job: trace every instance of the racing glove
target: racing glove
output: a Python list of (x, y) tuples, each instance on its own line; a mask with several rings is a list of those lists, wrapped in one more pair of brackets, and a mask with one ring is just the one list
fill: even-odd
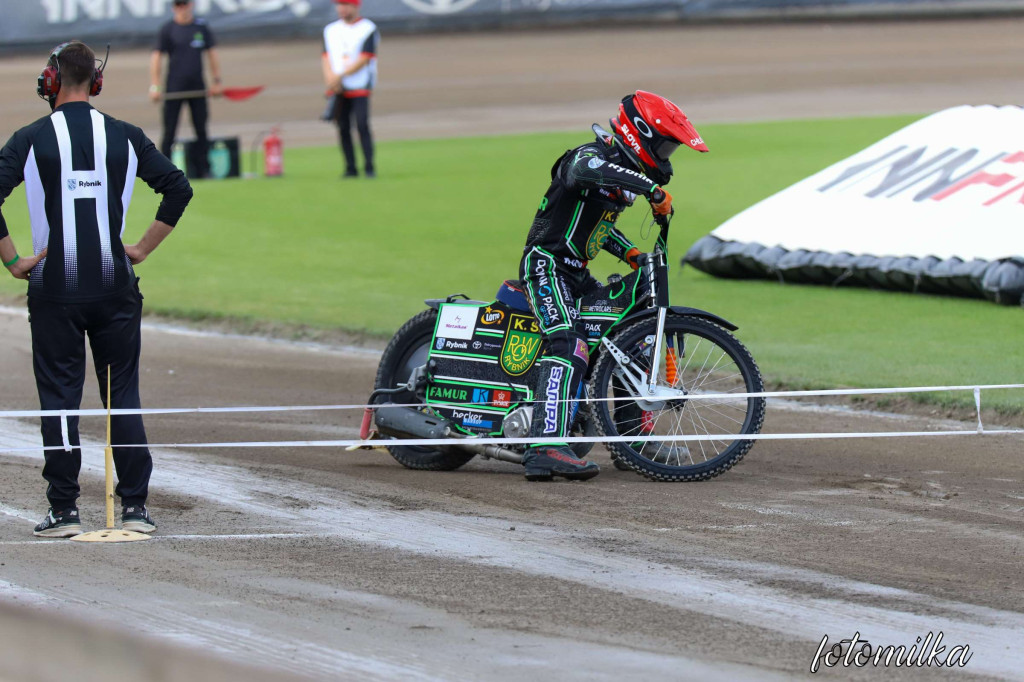
[(624, 259), (626, 263), (628, 263), (633, 270), (639, 270), (639, 264), (637, 260), (638, 256), (642, 253), (638, 248), (634, 247), (625, 253)]
[(652, 192), (649, 199), (654, 214), (661, 216), (669, 215), (672, 211), (672, 196), (658, 185)]

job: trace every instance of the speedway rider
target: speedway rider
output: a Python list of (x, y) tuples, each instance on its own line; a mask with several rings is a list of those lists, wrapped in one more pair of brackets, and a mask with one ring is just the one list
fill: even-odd
[(576, 411), (589, 358), (587, 339), (577, 328), (579, 317), (578, 300), (599, 285), (586, 266), (603, 248), (636, 269), (640, 250), (614, 226), (618, 216), (640, 196), (648, 200), (655, 215), (665, 216), (672, 212), (672, 198), (663, 187), (673, 176), (669, 156), (681, 144), (705, 153), (709, 150), (683, 112), (668, 99), (641, 90), (622, 99), (618, 119), (611, 119), (612, 134), (595, 125), (596, 140), (563, 153), (551, 169), (552, 182), (538, 209), (525, 246), (519, 272), (528, 298), (549, 346), (540, 363), (530, 437), (535, 440), (523, 458), (526, 480), (550, 480), (554, 475), (583, 481), (599, 474), (598, 464), (577, 458), (564, 441)]

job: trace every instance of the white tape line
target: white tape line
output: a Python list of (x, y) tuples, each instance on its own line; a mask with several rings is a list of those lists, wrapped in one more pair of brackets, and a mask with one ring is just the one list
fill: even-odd
[[(171, 414), (222, 413), (312, 411), (355, 409), (365, 409), (367, 405), (315, 405), (313, 406), (257, 406), (202, 408), (113, 409), (109, 412), (112, 416), (135, 415)], [(107, 409), (81, 409), (77, 410), (36, 410), (0, 411), (0, 417), (25, 418), (56, 416), (63, 414), (71, 416), (107, 416)]]
[[(667, 435), (598, 437), (562, 437), (559, 442), (576, 443), (709, 441), (727, 443), (739, 440), (793, 440), (918, 437), (1024, 435), (1024, 429), (1003, 429), (979, 432), (975, 430), (940, 431), (875, 432), (847, 433), (843, 432), (821, 433), (743, 434)], [(537, 438), (445, 438), (441, 439), (386, 439), (367, 441), (357, 440), (275, 441), (200, 443), (172, 443), (140, 445), (113, 445), (114, 448), (126, 447), (175, 448), (230, 448), (297, 447), (379, 447), (389, 445), (404, 446), (481, 445), (528, 445), (545, 440)], [(7, 453), (60, 449), (60, 445), (47, 448), (13, 448), (0, 450)]]
[[(781, 391), (750, 393), (695, 393), (685, 395), (684, 400), (729, 400), (754, 398), (831, 396), (935, 392), (948, 391), (975, 391), (995, 389), (1013, 389), (1024, 388), (1024, 384), (1001, 384), (997, 385), (975, 385), (857, 389), (837, 389), (806, 391)], [(115, 409), (110, 411), (113, 416), (126, 415), (186, 414), (201, 413), (243, 413), (340, 410), (361, 410), (374, 406), (359, 404), (340, 404), (336, 405), (292, 406), (245, 406), (241, 407), (189, 408)], [(107, 409), (85, 409), (81, 410), (40, 410), (0, 411), (0, 417), (23, 418), (66, 415), (73, 416), (106, 416)], [(577, 402), (613, 402), (634, 401), (633, 396), (602, 398), (581, 398)], [(481, 407), (494, 404), (459, 403), (451, 405), (467, 409), (477, 406)], [(392, 407), (422, 407), (422, 403), (397, 404), (387, 403)], [(574, 402), (573, 399), (559, 402)]]
[[(702, 441), (732, 442), (738, 440), (772, 440), (850, 438), (908, 437), (927, 436), (968, 436), (979, 435), (975, 430), (961, 431), (889, 432), (785, 434), (752, 434), (739, 436), (735, 434), (622, 436), (611, 437), (599, 436), (565, 437), (558, 442), (579, 443)], [(445, 445), (457, 444), (466, 445), (485, 445), (504, 444), (527, 445), (545, 440), (540, 438), (448, 438), (444, 439), (407, 439), (363, 441), (359, 440), (269, 442), (192, 444), (162, 444), (149, 446), (155, 448), (196, 447), (294, 447), (306, 446), (319, 447), (381, 446), (386, 444), (410, 446)], [(1024, 429), (988, 430), (981, 435), (1024, 435)]]

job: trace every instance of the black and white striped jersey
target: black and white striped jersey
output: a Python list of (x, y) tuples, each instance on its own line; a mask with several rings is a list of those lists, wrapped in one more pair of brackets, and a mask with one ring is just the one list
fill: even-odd
[[(25, 182), (35, 254), (48, 247), (47, 256), (32, 270), (28, 290), (29, 295), (61, 302), (88, 302), (116, 296), (136, 283), (133, 268), (125, 253), (121, 239), (136, 177), (143, 179), (154, 191), (164, 195), (155, 218), (174, 227), (193, 195), (185, 175), (169, 161), (137, 127), (97, 111), (87, 102), (68, 102), (57, 108), (53, 113), (17, 131), (0, 151), (0, 206), (18, 184)], [(0, 213), (0, 239), (9, 233)]]

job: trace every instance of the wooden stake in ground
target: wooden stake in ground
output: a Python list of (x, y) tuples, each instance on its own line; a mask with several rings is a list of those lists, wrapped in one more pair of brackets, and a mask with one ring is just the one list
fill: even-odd
[(86, 542), (106, 542), (110, 543), (146, 540), (150, 539), (149, 535), (137, 532), (114, 528), (114, 495), (113, 472), (113, 460), (111, 440), (111, 369), (108, 364), (106, 434), (105, 463), (106, 529), (88, 532), (70, 538), (75, 541)]

